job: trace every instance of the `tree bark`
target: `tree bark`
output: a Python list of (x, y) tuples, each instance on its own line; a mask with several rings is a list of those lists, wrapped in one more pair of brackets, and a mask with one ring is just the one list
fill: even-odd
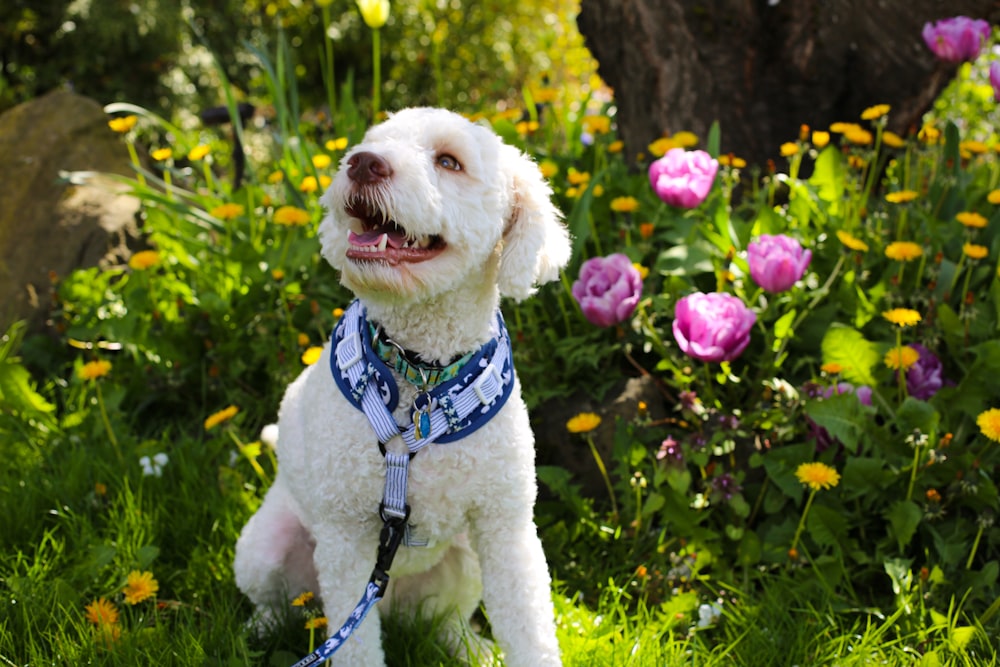
[(836, 121), (858, 121), (861, 110), (882, 102), (892, 106), (888, 127), (900, 135), (919, 125), (922, 116), (954, 75), (956, 67), (938, 61), (924, 43), (920, 33), (925, 23), (960, 14), (996, 23), (1000, 16), (999, 0), (582, 0), (578, 24), (606, 82), (614, 89), (619, 133), (631, 157), (646, 151), (648, 144), (665, 133), (690, 130), (704, 139), (714, 120), (720, 121), (722, 153), (732, 153), (758, 165), (778, 155), (779, 144), (797, 139), (802, 123), (821, 130)]

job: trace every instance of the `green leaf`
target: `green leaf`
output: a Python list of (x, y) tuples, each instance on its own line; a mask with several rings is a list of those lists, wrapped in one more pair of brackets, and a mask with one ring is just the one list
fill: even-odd
[(774, 325), (775, 343), (788, 337), (792, 334), (791, 327), (797, 313), (797, 312), (794, 308), (786, 313), (776, 321)]
[(53, 411), (54, 407), (33, 389), (31, 377), (27, 370), (18, 364), (8, 362), (0, 365), (0, 403), (8, 406), (12, 409), (19, 412), (46, 413)]
[(804, 407), (807, 415), (820, 426), (826, 429), (830, 435), (838, 440), (848, 449), (852, 452), (857, 452), (863, 435), (863, 426), (866, 421), (865, 410), (857, 396), (853, 393), (842, 393), (833, 395), (827, 398), (807, 402)]
[(822, 150), (815, 160), (814, 170), (809, 179), (809, 183), (814, 186), (820, 199), (828, 202), (828, 215), (833, 216), (839, 215), (845, 189), (847, 168), (838, 148), (831, 144)]
[(886, 514), (886, 517), (890, 523), (891, 533), (895, 537), (900, 551), (904, 550), (911, 540), (923, 516), (920, 507), (910, 500), (901, 500), (893, 504)]
[(918, 430), (925, 435), (936, 432), (940, 419), (940, 415), (928, 402), (909, 397), (907, 397), (897, 412), (897, 419), (900, 431), (908, 433)]
[(848, 381), (858, 385), (876, 385), (873, 370), (880, 361), (877, 345), (867, 340), (858, 330), (835, 323), (827, 332), (821, 344), (821, 349), (824, 363), (836, 363), (842, 367), (842, 376)]
[(809, 512), (806, 526), (809, 534), (816, 543), (822, 546), (832, 547), (839, 551), (848, 538), (848, 525), (847, 520), (843, 513), (832, 508), (821, 505), (814, 505)]
[(842, 492), (845, 499), (851, 499), (873, 494), (886, 487), (893, 476), (891, 472), (886, 470), (884, 462), (878, 459), (854, 456), (847, 459), (842, 475)]

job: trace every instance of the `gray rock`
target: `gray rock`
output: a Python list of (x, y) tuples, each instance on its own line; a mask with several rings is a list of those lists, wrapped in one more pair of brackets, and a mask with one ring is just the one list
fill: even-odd
[(101, 174), (71, 183), (60, 173), (80, 171), (133, 175), (123, 138), (108, 128), (108, 117), (97, 102), (61, 89), (15, 107), (0, 115), (0, 308), (0, 333), (18, 319), (27, 319), (33, 331), (41, 327), (51, 303), (52, 278), (64, 276), (78, 268), (119, 262), (128, 257), (127, 241), (136, 237), (136, 214), (139, 208), (138, 200), (124, 193), (126, 187)]

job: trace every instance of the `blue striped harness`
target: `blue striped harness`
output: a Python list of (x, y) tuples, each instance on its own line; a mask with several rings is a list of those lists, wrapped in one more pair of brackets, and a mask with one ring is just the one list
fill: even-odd
[[(478, 350), (443, 368), (426, 369), (406, 359), (406, 353), (391, 341), (380, 337), (378, 330), (369, 323), (364, 306), (356, 299), (343, 314), (333, 333), (330, 361), (332, 376), (345, 398), (365, 414), (377, 438), (386, 463), (385, 487), (378, 513), (383, 521), (374, 569), (362, 598), (343, 626), (318, 648), (292, 667), (305, 667), (323, 662), (340, 647), (384, 594), (389, 581), (388, 570), (399, 546), (425, 546), (429, 543), (413, 535), (408, 522), (410, 511), (406, 492), (409, 460), (430, 443), (442, 444), (456, 441), (479, 429), (502, 408), (512, 393), (514, 382), (513, 359), (509, 336), (501, 314), (497, 312), (493, 338)], [(413, 402), (412, 422), (399, 426), (392, 414), (399, 404), (399, 390), (385, 356), (401, 375), (420, 389)], [(387, 443), (399, 436), (408, 449), (406, 453), (389, 452)]]

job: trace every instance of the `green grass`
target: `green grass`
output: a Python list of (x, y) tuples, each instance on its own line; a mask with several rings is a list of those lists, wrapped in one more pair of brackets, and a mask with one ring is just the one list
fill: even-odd
[[(88, 438), (62, 429), (44, 443), (7, 440), (0, 475), (0, 512), (5, 519), (0, 539), (0, 656), (4, 665), (77, 664), (128, 665), (289, 665), (307, 652), (311, 641), (300, 617), (290, 614), (281, 630), (259, 639), (246, 626), (252, 609), (233, 584), (231, 560), (238, 531), (261, 497), (260, 479), (244, 458), (231, 465), (231, 451), (224, 438), (209, 439), (178, 435), (143, 443), (144, 450), (171, 452), (161, 477), (144, 476), (134, 460), (118, 461), (117, 450), (100, 432)], [(574, 555), (591, 559), (572, 569), (550, 553), (557, 584), (554, 592), (560, 641), (567, 666), (639, 665), (910, 665), (963, 665), (991, 665), (996, 656), (980, 629), (957, 630), (957, 617), (940, 628), (926, 628), (919, 610), (848, 609), (842, 601), (781, 573), (754, 580), (747, 592), (708, 589), (706, 578), (670, 591), (634, 574), (622, 575), (621, 561), (635, 545), (622, 539), (605, 540), (605, 551), (587, 546), (603, 539), (596, 534), (583, 534)], [(455, 665), (433, 638), (433, 620), (391, 618), (384, 625), (389, 665)], [(85, 617), (85, 605), (103, 595), (120, 609), (121, 635), (110, 644)], [(157, 598), (131, 606), (121, 601), (125, 575), (133, 569), (151, 569), (161, 586)], [(721, 616), (709, 627), (697, 628), (697, 606), (721, 598)], [(575, 578), (574, 589), (560, 578), (567, 574)], [(578, 579), (583, 570), (590, 581)]]

